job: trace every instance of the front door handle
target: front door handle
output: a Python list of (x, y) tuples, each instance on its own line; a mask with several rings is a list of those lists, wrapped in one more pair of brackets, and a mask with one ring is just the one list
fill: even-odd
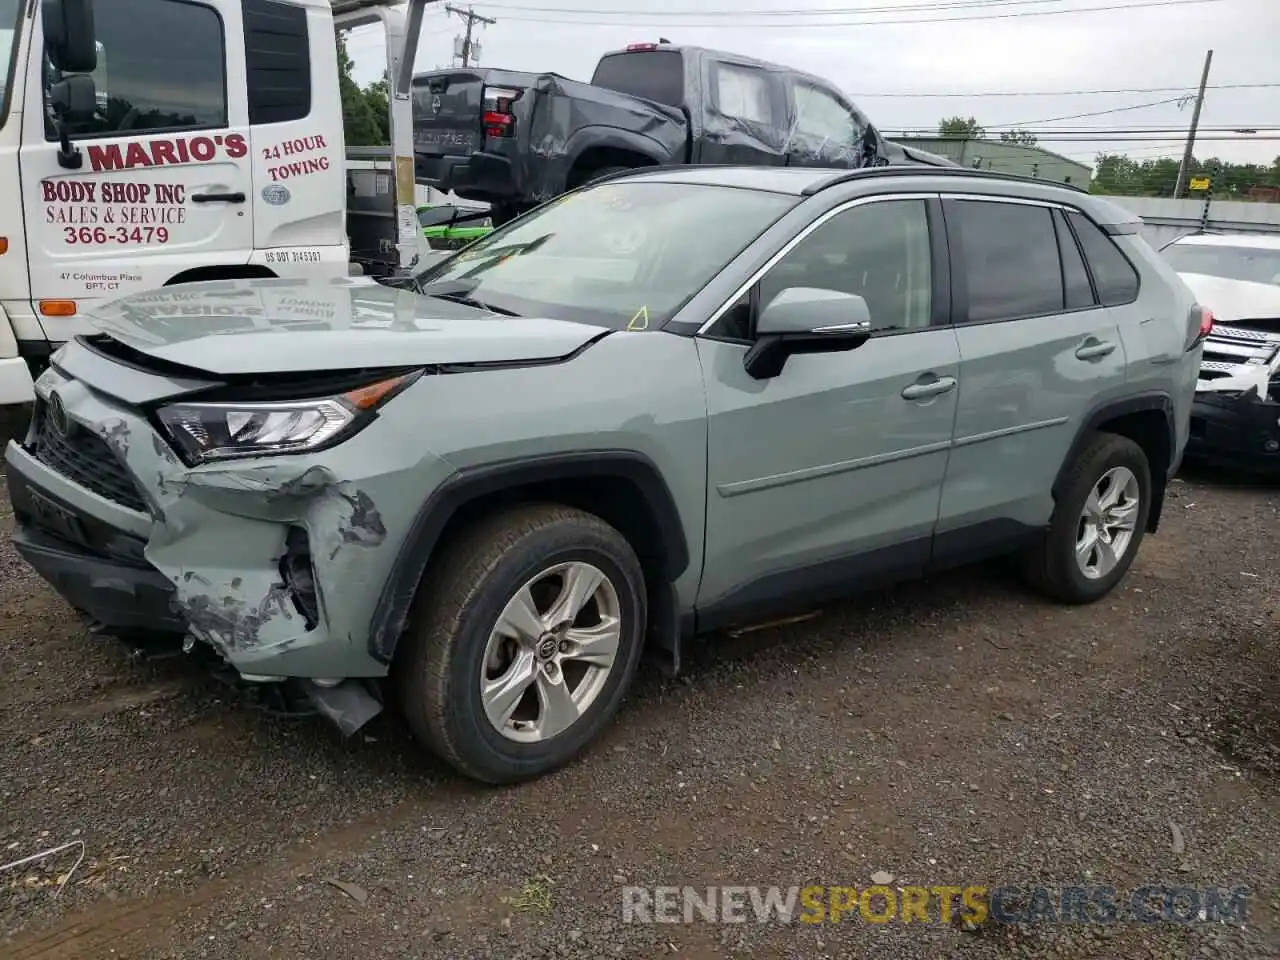
[(244, 192), (230, 192), (228, 193), (217, 193), (195, 194), (190, 197), (192, 201), (198, 203), (220, 202), (233, 203), (243, 203), (247, 200)]
[(901, 396), (907, 400), (921, 400), (931, 398), (948, 392), (954, 389), (957, 382), (955, 378), (949, 377), (941, 377), (930, 381), (916, 382), (904, 388), (901, 392)]
[(1111, 342), (1105, 342), (1092, 339), (1079, 347), (1075, 352), (1075, 356), (1082, 360), (1091, 360), (1100, 359), (1109, 355), (1115, 350), (1116, 345)]

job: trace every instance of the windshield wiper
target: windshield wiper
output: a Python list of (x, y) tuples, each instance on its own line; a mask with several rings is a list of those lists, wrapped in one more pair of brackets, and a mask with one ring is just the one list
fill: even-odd
[(416, 289), (419, 294), (461, 304), (501, 315), (516, 317), (521, 316), (517, 312), (496, 306), (469, 295), (479, 285), (475, 282), (455, 281), (440, 281), (436, 283), (417, 284)]
[(442, 299), (506, 316), (515, 317), (521, 316), (514, 311), (504, 308), (498, 307), (462, 293), (426, 293), (427, 296)]

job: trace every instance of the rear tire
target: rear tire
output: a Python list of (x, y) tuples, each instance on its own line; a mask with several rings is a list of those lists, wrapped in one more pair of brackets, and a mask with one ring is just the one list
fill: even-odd
[(1152, 501), (1152, 486), (1149, 463), (1142, 447), (1126, 437), (1100, 432), (1085, 447), (1067, 473), (1046, 537), (1025, 556), (1024, 574), (1033, 587), (1051, 599), (1068, 604), (1088, 604), (1107, 596), (1126, 575), (1142, 542)]
[(645, 635), (646, 607), (645, 580), (639, 560), (625, 538), (597, 516), (553, 504), (519, 507), (481, 521), (437, 558), (414, 603), (395, 676), (402, 712), (415, 737), (465, 776), (491, 784), (515, 783), (541, 777), (573, 760), (614, 718), (636, 672)]

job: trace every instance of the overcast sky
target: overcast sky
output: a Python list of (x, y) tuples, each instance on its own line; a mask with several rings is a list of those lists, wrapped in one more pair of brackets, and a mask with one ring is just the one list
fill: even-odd
[[(1280, 153), (1280, 135), (1280, 0), (949, 0), (748, 0), (740, 5), (731, 0), (496, 0), (473, 3), (474, 10), (498, 21), (477, 30), (482, 66), (551, 71), (587, 81), (601, 52), (662, 36), (674, 42), (710, 46), (802, 68), (829, 79), (851, 96), (887, 136), (935, 126), (944, 115), (972, 116), (989, 129), (1025, 124), (1041, 136), (1041, 146), (1091, 165), (1099, 151), (1124, 152), (1138, 159), (1180, 155), (1192, 107), (1189, 101), (1102, 113), (1195, 95), (1207, 48), (1214, 52), (1196, 156), (1269, 163)], [(452, 65), (453, 39), (463, 31), (462, 19), (443, 10), (442, 2), (428, 9), (417, 61), (419, 71)], [(349, 40), (359, 82), (379, 77), (384, 54), (379, 27), (359, 29)], [(1254, 142), (1217, 139), (1236, 127), (1258, 129)], [(1152, 91), (1066, 95), (1063, 91), (1148, 90)], [(1099, 141), (1097, 129), (1126, 131)], [(995, 93), (1018, 94), (1050, 92), (1058, 95), (969, 96)], [(1273, 84), (1257, 88), (1229, 88), (1241, 84)]]

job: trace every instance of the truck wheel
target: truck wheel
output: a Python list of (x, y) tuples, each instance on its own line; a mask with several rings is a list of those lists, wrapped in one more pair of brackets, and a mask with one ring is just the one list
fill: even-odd
[(396, 675), (401, 709), (415, 737), (463, 774), (494, 785), (541, 777), (574, 759), (614, 717), (635, 674), (640, 657), (647, 613), (643, 570), (633, 550), (621, 534), (593, 514), (552, 504), (517, 508), (482, 521), (437, 558), (415, 602)]
[(1089, 604), (1107, 595), (1127, 573), (1142, 542), (1152, 501), (1150, 467), (1143, 449), (1129, 438), (1101, 432), (1092, 439), (1071, 466), (1044, 540), (1028, 554), (1025, 572), (1032, 585), (1048, 597), (1069, 604)]

